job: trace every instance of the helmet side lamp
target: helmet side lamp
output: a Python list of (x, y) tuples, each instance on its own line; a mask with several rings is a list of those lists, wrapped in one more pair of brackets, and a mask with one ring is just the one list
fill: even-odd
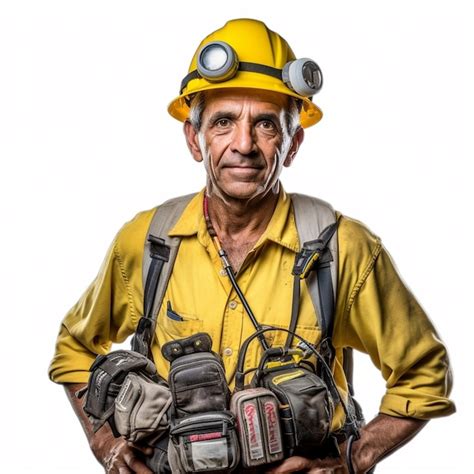
[(322, 72), (317, 63), (307, 57), (288, 62), (282, 70), (261, 64), (246, 62), (240, 62), (234, 49), (227, 43), (220, 41), (214, 41), (203, 46), (197, 55), (197, 69), (189, 73), (183, 80), (181, 84), (181, 93), (190, 81), (197, 78), (203, 78), (212, 83), (223, 82), (232, 79), (239, 71), (254, 72), (269, 75), (282, 81), (292, 90), (303, 97), (310, 97), (316, 94), (321, 89), (323, 82)]

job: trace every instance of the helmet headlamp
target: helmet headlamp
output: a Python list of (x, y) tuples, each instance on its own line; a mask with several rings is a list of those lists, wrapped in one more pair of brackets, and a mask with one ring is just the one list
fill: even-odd
[(204, 46), (198, 54), (197, 63), (197, 70), (200, 76), (211, 82), (221, 82), (229, 79), (235, 75), (239, 66), (237, 55), (230, 45), (224, 42), (219, 41), (215, 41)]
[(308, 58), (301, 58), (287, 63), (282, 70), (282, 80), (288, 87), (303, 96), (309, 97), (317, 93), (321, 89), (323, 82), (322, 72), (318, 65), (312, 60)]
[(181, 93), (191, 80), (198, 78), (203, 78), (212, 83), (223, 82), (232, 79), (238, 71), (259, 73), (271, 76), (284, 82), (292, 90), (303, 97), (311, 97), (321, 89), (323, 81), (321, 70), (316, 62), (308, 58), (303, 58), (288, 62), (283, 69), (276, 68), (261, 64), (239, 61), (237, 54), (233, 48), (227, 43), (222, 41), (213, 41), (203, 46), (197, 56), (197, 69), (189, 73), (183, 80), (181, 84)]

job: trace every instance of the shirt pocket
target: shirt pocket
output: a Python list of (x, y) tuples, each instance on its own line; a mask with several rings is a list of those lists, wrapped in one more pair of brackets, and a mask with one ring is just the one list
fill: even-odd
[(181, 319), (174, 318), (169, 316), (166, 309), (160, 312), (157, 325), (157, 334), (160, 347), (167, 342), (188, 337), (201, 331), (203, 326), (203, 321), (194, 315), (180, 312), (176, 312)]
[(161, 349), (165, 343), (176, 340), (185, 338), (202, 331), (203, 325), (202, 320), (193, 315), (179, 312), (180, 320), (174, 319), (167, 315), (167, 310), (162, 308), (158, 316), (156, 328), (156, 333), (155, 343), (152, 349), (154, 361), (160, 376), (167, 380), (169, 371), (169, 362), (165, 360), (161, 353)]

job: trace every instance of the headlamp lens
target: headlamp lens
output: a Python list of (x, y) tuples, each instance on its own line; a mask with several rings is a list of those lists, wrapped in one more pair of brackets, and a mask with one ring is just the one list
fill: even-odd
[(201, 61), (203, 66), (208, 70), (215, 71), (221, 69), (226, 63), (228, 59), (228, 55), (225, 49), (219, 44), (211, 44), (202, 51), (201, 56)]
[(323, 78), (322, 73), (318, 65), (312, 60), (308, 58), (301, 58), (289, 62), (285, 65), (282, 71), (282, 80), (292, 90), (305, 97), (310, 97), (317, 93), (321, 89), (323, 82)]
[(311, 88), (316, 92), (321, 88), (322, 84), (322, 77), (321, 72), (318, 66), (315, 62), (311, 61), (307, 61), (303, 66), (302, 71), (303, 78), (307, 85)]
[(239, 65), (237, 56), (235, 52), (229, 44), (221, 41), (215, 41), (204, 46), (198, 55), (197, 62), (197, 70), (200, 76), (211, 82), (218, 82), (225, 81), (233, 77), (237, 71)]

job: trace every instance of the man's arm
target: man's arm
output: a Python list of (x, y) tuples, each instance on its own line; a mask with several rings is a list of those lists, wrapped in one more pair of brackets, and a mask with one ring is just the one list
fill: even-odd
[(64, 384), (65, 390), (69, 400), (83, 428), (89, 442), (90, 448), (99, 462), (105, 469), (105, 473), (116, 474), (126, 474), (130, 473), (147, 474), (152, 474), (152, 472), (137, 456), (137, 449), (146, 455), (152, 454), (152, 448), (148, 448), (140, 449), (127, 442), (122, 438), (115, 438), (107, 422), (98, 431), (94, 433), (92, 426), (82, 407), (82, 401), (76, 397), (76, 392), (85, 386), (85, 384)]
[[(375, 418), (362, 429), (360, 439), (354, 442), (352, 450), (352, 457), (354, 468), (357, 473), (364, 473), (386, 457), (411, 440), (428, 422), (424, 420), (419, 420), (412, 418), (401, 418), (380, 414)], [(343, 458), (346, 453), (342, 453)]]
[[(379, 462), (409, 441), (426, 425), (427, 421), (410, 418), (398, 418), (380, 414), (362, 429), (360, 439), (354, 442), (352, 449), (352, 460), (355, 474), (364, 474)], [(334, 459), (312, 460), (297, 456), (289, 458), (277, 467), (268, 472), (274, 474), (280, 474), (303, 471), (315, 474), (344, 474), (348, 472), (345, 456), (346, 443), (342, 443), (341, 448), (341, 457)]]

